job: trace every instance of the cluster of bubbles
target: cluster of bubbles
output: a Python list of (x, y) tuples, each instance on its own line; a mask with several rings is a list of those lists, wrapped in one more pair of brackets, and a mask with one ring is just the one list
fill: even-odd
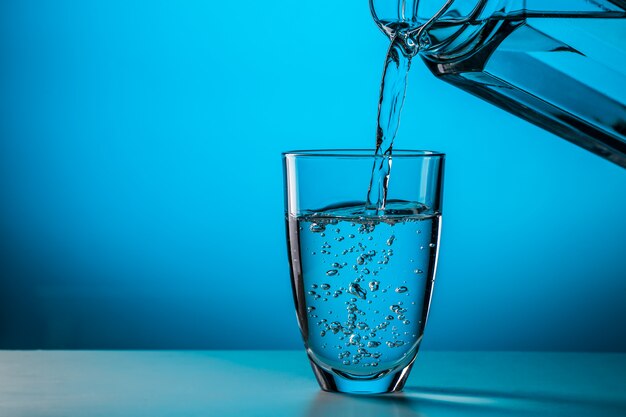
[[(389, 312), (375, 310), (376, 304), (369, 306), (379, 293), (384, 294), (393, 289), (388, 285), (385, 289), (376, 276), (387, 267), (394, 254), (392, 247), (396, 239), (395, 235), (391, 234), (383, 245), (384, 249), (375, 250), (369, 249), (361, 242), (373, 240), (372, 234), (376, 228), (376, 224), (372, 222), (366, 223), (342, 222), (350, 225), (350, 232), (354, 229), (355, 233), (342, 234), (337, 219), (326, 222), (311, 222), (308, 226), (309, 231), (325, 238), (329, 228), (335, 232), (334, 240), (338, 242), (355, 239), (355, 243), (348, 246), (341, 244), (344, 248), (333, 253), (331, 239), (324, 241), (319, 254), (332, 258), (327, 262), (330, 267), (324, 274), (329, 279), (320, 284), (309, 284), (308, 294), (314, 300), (328, 301), (330, 297), (337, 298), (343, 295), (348, 298), (345, 302), (345, 321), (320, 319), (315, 306), (309, 306), (307, 310), (310, 321), (317, 323), (320, 338), (335, 336), (332, 340), (340, 342), (332, 346), (338, 350), (337, 359), (344, 365), (358, 365), (368, 367), (377, 367), (383, 355), (379, 348), (395, 348), (409, 344), (416, 339), (414, 332), (399, 330), (412, 322), (406, 317), (407, 309), (400, 300), (389, 306)], [(392, 293), (407, 296), (411, 293), (406, 285), (396, 287), (387, 297), (393, 297)], [(348, 258), (350, 254), (354, 255), (354, 262), (350, 265), (342, 260)], [(351, 279), (337, 280), (337, 276), (347, 276)], [(368, 317), (365, 310), (374, 310)], [(422, 270), (416, 269), (415, 274), (421, 274)], [(322, 347), (327, 348), (329, 343), (323, 343)], [(410, 341), (404, 340), (404, 336), (408, 336)], [(328, 311), (328, 318), (334, 312)], [(358, 234), (362, 239), (356, 239)], [(373, 320), (379, 322), (374, 325)]]

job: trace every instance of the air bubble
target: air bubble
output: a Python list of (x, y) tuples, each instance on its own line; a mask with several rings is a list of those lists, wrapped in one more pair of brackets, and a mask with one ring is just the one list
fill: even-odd
[(360, 337), (358, 334), (352, 334), (349, 339), (349, 343), (352, 345), (355, 345), (359, 343), (361, 338)]
[(380, 342), (376, 341), (370, 341), (367, 343), (367, 347), (372, 348), (378, 347), (380, 344)]
[(348, 236), (349, 238), (353, 238), (356, 236), (353, 234), (349, 234)]
[(309, 312), (309, 313), (315, 310), (316, 310), (316, 308), (312, 306), (308, 306), (310, 307), (307, 307), (307, 312)]
[(420, 269), (415, 269), (414, 272), (416, 274), (421, 274), (424, 272)]
[[(408, 288), (405, 286), (401, 286), (395, 289), (396, 294), (397, 293), (404, 293), (408, 291)], [(323, 286), (322, 287), (323, 289)]]
[(377, 291), (379, 288), (379, 281), (373, 280), (375, 281), (371, 281), (369, 284), (370, 291)]
[(404, 319), (403, 324), (407, 325), (411, 323), (410, 322), (409, 320), (405, 320)]
[(330, 289), (330, 285), (326, 283), (322, 284), (321, 283), (320, 287), (322, 290), (326, 290)]
[(308, 291), (308, 294), (311, 295), (316, 295), (316, 292), (311, 290), (312, 291)]
[(393, 243), (395, 239), (395, 235), (391, 235), (387, 241), (386, 244), (389, 246), (391, 246)]
[(333, 276), (337, 274), (338, 272), (338, 270), (336, 269), (330, 269), (332, 270), (328, 270), (326, 273), (327, 276)]
[(325, 224), (311, 223), (309, 230), (314, 233), (320, 233), (325, 231)]
[(375, 229), (375, 225), (373, 224), (362, 224), (359, 228), (359, 233), (370, 233), (374, 231)]
[(432, 248), (436, 247), (436, 244), (435, 243), (431, 243), (430, 242), (429, 247)]
[(355, 295), (362, 299), (366, 299), (366, 292), (359, 284), (355, 283), (351, 283), (348, 290), (351, 294)]

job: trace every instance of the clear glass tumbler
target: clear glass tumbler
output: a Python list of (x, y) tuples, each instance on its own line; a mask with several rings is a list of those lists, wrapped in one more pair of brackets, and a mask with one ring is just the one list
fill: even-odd
[(441, 219), (444, 154), (428, 151), (394, 151), (386, 204), (383, 210), (368, 210), (365, 203), (374, 157), (374, 150), (320, 150), (287, 152), (283, 154), (285, 181), (285, 203), (288, 244), (293, 293), (299, 326), (312, 367), (322, 390), (351, 393), (381, 393), (402, 390), (418, 351), (429, 309), (437, 262)]

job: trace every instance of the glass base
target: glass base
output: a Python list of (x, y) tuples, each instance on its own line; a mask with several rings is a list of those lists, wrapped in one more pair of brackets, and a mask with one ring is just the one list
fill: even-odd
[(310, 361), (312, 367), (318, 382), (323, 391), (353, 394), (377, 394), (397, 392), (403, 389), (409, 374), (412, 367), (412, 363), (403, 368), (372, 379), (355, 379), (342, 376), (328, 371), (317, 365), (314, 361)]

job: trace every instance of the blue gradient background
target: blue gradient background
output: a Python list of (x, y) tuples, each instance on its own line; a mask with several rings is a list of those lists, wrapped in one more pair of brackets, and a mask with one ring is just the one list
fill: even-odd
[[(281, 151), (301, 148), (364, 147), (373, 145), (378, 88), (387, 41), (372, 22), (366, 1), (236, 2), (164, 1), (25, 1), (0, 3), (0, 348), (300, 348), (301, 343), (292, 306), (284, 238)], [(434, 149), (448, 153), (444, 221), (439, 272), (424, 349), (473, 349), (626, 351), (626, 171), (439, 81), (418, 62), (413, 66), (398, 147)]]

